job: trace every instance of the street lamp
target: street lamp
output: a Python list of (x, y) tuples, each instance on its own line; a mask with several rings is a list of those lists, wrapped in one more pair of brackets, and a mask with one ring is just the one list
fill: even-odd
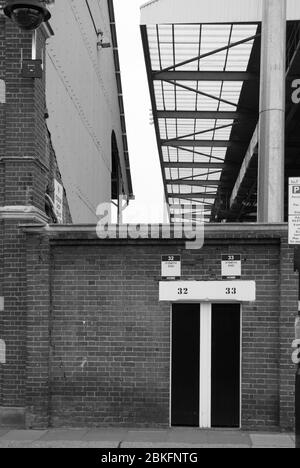
[(17, 24), (19, 28), (23, 30), (32, 31), (36, 29), (44, 22), (48, 21), (51, 17), (50, 13), (45, 6), (45, 0), (29, 0), (25, 1), (15, 0), (8, 0), (6, 4), (3, 9), (4, 14)]

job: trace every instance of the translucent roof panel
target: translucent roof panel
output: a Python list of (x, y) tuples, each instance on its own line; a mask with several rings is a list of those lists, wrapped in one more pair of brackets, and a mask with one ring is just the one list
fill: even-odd
[[(210, 70), (219, 71), (229, 69), (246, 70), (253, 45), (253, 40), (241, 44), (229, 49), (221, 50), (230, 44), (238, 43), (255, 35), (257, 30), (257, 25), (254, 24), (250, 25), (193, 25), (189, 24), (175, 25), (168, 24), (168, 25), (147, 26), (151, 63), (153, 70), (161, 70), (179, 64), (176, 68), (178, 70), (188, 70), (192, 71), (201, 70)], [(197, 57), (207, 55), (199, 60)], [(182, 64), (187, 61), (190, 63)], [(195, 60), (191, 61), (194, 56)], [(218, 52), (211, 54), (214, 51)]]
[[(226, 118), (226, 112), (233, 114), (237, 112), (244, 83), (240, 77), (248, 68), (258, 24), (164, 24), (147, 26), (151, 83), (155, 102), (154, 117), (157, 129), (166, 194), (170, 207), (184, 204), (186, 210), (192, 209), (193, 204), (200, 206), (203, 202), (206, 207), (206, 216), (210, 216), (216, 199), (217, 190), (222, 178), (222, 172), (233, 129), (237, 122), (232, 118)], [(235, 78), (231, 72), (241, 72)]]

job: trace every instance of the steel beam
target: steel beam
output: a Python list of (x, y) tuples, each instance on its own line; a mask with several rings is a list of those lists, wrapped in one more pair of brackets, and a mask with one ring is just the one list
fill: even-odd
[(177, 140), (161, 140), (161, 146), (181, 147), (205, 147), (209, 148), (213, 147), (222, 148), (239, 148), (243, 147), (248, 144), (245, 142), (240, 142), (228, 140)]
[(242, 81), (259, 80), (259, 76), (253, 73), (246, 72), (216, 71), (165, 71), (167, 72), (154, 71), (152, 77), (153, 75), (153, 80), (166, 81), (166, 80), (189, 81)]
[(248, 112), (244, 112), (236, 111), (238, 112), (220, 111), (157, 111), (157, 118), (174, 119), (195, 119), (204, 120), (202, 119), (209, 120), (230, 120), (251, 119), (257, 118), (255, 113)]
[(248, 170), (253, 156), (254, 155), (257, 148), (258, 142), (258, 128), (256, 128), (249, 145), (246, 155), (244, 159), (238, 176), (230, 199), (230, 206), (231, 208), (234, 204), (237, 198), (240, 188)]
[[(209, 222), (211, 218), (211, 216), (199, 216), (199, 219), (196, 218), (198, 217), (186, 216), (173, 216), (175, 217), (171, 217), (171, 223), (175, 224), (178, 222), (190, 222), (191, 224), (196, 223), (200, 221)], [(182, 220), (180, 221), (174, 221), (176, 220)]]
[(141, 26), (141, 32), (142, 40), (145, 56), (147, 75), (150, 93), (150, 96), (154, 121), (154, 125), (159, 156), (162, 175), (164, 191), (165, 199), (167, 203), (168, 196), (166, 184), (165, 182), (166, 178), (163, 163), (164, 162), (163, 157), (162, 149), (159, 144), (160, 134), (160, 130), (158, 121), (156, 113), (157, 111), (155, 94), (151, 74), (151, 59), (146, 26)]
[(179, 194), (173, 194), (169, 193), (168, 195), (168, 199), (172, 198), (175, 199), (191, 200), (196, 199), (194, 200), (201, 199), (213, 199), (216, 197), (217, 193), (207, 194), (209, 193), (199, 193)]
[(186, 179), (188, 180), (180, 179), (170, 179), (165, 182), (169, 185), (173, 185), (188, 186), (201, 186), (206, 187), (213, 186), (211, 187), (220, 186), (221, 184), (220, 180), (202, 180), (196, 179), (198, 180)]
[(164, 164), (165, 168), (186, 169), (184, 168), (197, 169), (224, 169), (229, 167), (228, 164), (211, 162), (204, 163), (186, 162), (165, 162)]
[(171, 210), (179, 210), (183, 211), (187, 210), (191, 210), (191, 209), (196, 212), (202, 210), (202, 209), (207, 210), (212, 208), (213, 204), (209, 203), (194, 202), (194, 204), (182, 204), (178, 205), (172, 204), (169, 205)]

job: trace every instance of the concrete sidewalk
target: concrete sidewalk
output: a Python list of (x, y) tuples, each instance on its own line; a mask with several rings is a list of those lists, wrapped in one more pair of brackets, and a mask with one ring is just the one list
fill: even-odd
[(175, 428), (162, 430), (140, 429), (109, 429), (56, 429), (40, 431), (32, 430), (10, 430), (0, 429), (0, 448), (123, 448), (168, 448), (172, 449), (191, 448), (295, 448), (295, 439), (293, 435), (277, 433), (251, 433), (238, 431), (210, 430), (204, 430), (185, 428)]

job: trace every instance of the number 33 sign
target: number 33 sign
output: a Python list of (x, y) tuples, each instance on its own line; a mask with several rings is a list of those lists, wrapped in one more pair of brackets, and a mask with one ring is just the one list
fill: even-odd
[(293, 348), (298, 348), (293, 352), (292, 356), (292, 360), (294, 364), (300, 364), (300, 339), (298, 339), (294, 341), (292, 345)]

